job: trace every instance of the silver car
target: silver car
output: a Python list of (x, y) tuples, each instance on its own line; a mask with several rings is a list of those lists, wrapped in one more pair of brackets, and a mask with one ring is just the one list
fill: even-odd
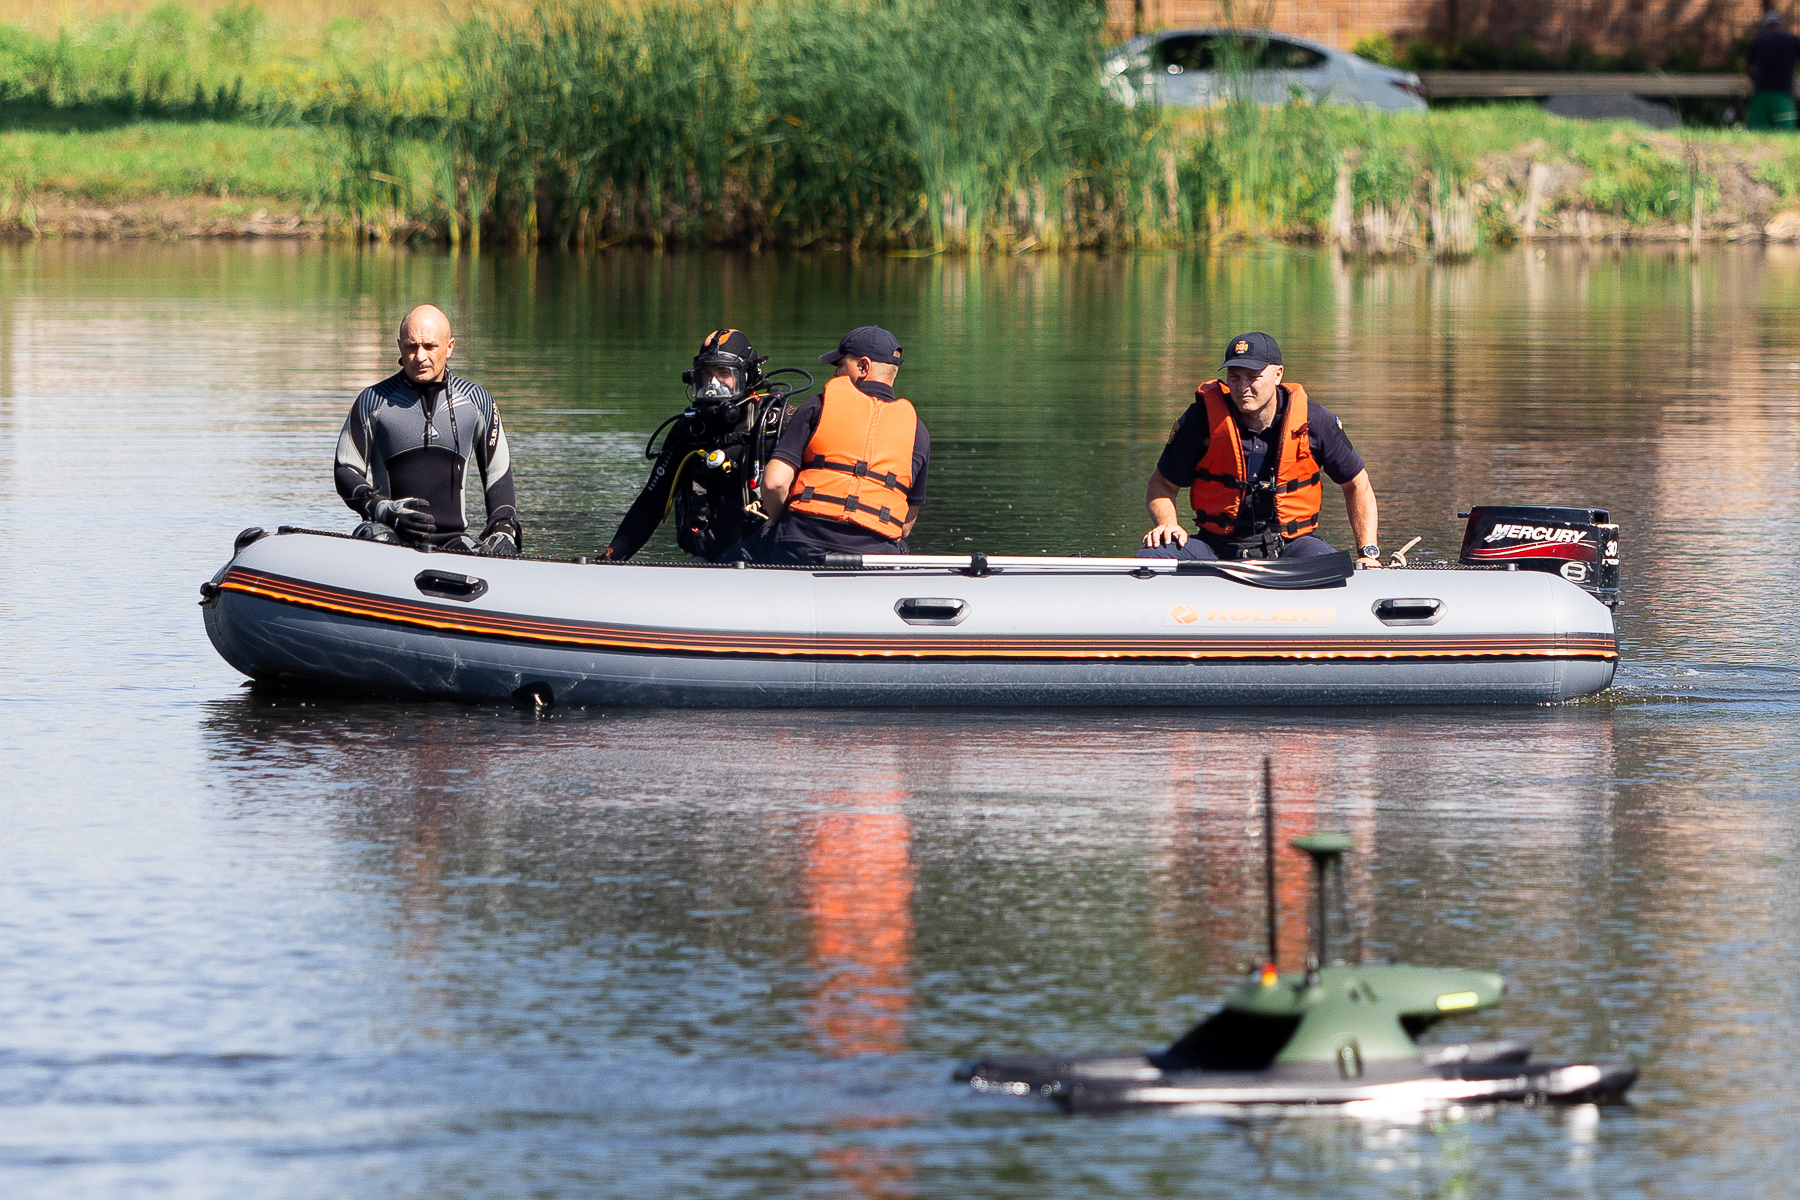
[(1110, 55), (1104, 66), (1107, 82), (1128, 105), (1149, 94), (1166, 106), (1203, 107), (1238, 99), (1269, 105), (1287, 103), (1297, 93), (1317, 102), (1371, 106), (1382, 110), (1421, 111), (1427, 108), (1418, 74), (1384, 67), (1350, 53), (1303, 38), (1256, 29), (1194, 28), (1156, 32), (1132, 39)]

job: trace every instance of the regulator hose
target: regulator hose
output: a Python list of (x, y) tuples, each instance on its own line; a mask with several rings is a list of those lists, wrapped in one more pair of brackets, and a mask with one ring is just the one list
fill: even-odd
[(684, 414), (679, 411), (663, 421), (653, 432), (647, 441), (644, 454), (647, 460), (653, 461), (659, 456), (660, 452), (655, 446), (656, 440), (665, 430)]
[(672, 477), (667, 500), (661, 517), (658, 524), (667, 519), (675, 501), (683, 472), (691, 461), (704, 453), (701, 449), (696, 449), (689, 452), (681, 459)]

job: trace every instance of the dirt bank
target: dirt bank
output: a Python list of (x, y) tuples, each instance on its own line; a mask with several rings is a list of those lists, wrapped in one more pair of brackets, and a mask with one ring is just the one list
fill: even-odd
[[(1662, 214), (1632, 219), (1596, 200), (1593, 170), (1535, 140), (1511, 150), (1481, 157), (1477, 162), (1471, 192), (1478, 205), (1499, 219), (1490, 221), (1491, 240), (1535, 240), (1663, 242), (1693, 239), (1696, 230), (1691, 202), (1669, 203)], [(1689, 163), (1702, 195), (1697, 233), (1703, 242), (1800, 241), (1800, 214), (1791, 195), (1785, 199), (1775, 183), (1791, 168), (1787, 160), (1767, 146), (1706, 144), (1683, 140), (1679, 134), (1645, 134), (1642, 140), (1668, 160)]]
[(305, 211), (293, 202), (203, 197), (164, 197), (105, 204), (55, 193), (38, 193), (10, 203), (0, 215), (0, 239), (21, 240), (43, 237), (112, 239), (261, 238), (315, 239), (326, 235), (332, 225), (324, 214)]

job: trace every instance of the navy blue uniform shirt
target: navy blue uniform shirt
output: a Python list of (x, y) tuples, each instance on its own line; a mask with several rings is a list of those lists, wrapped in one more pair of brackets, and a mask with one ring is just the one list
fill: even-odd
[[(1329, 479), (1342, 486), (1366, 468), (1342, 427), (1341, 421), (1322, 404), (1308, 400), (1309, 449)], [(1173, 484), (1185, 488), (1193, 483), (1195, 470), (1208, 445), (1210, 434), (1204, 402), (1197, 399), (1171, 429), (1170, 437), (1159, 459), (1156, 471)], [(1278, 410), (1277, 419), (1268, 430), (1259, 433), (1245, 432), (1240, 423), (1238, 432), (1244, 450), (1248, 479), (1255, 480), (1274, 470), (1268, 459), (1277, 430), (1283, 425)], [(1239, 516), (1240, 532), (1250, 533), (1251, 515), (1247, 510)], [(1290, 402), (1290, 392), (1284, 385), (1280, 390), (1282, 406)]]

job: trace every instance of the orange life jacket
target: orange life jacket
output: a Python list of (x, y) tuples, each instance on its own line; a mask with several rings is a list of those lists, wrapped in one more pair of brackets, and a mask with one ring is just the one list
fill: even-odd
[(893, 540), (901, 537), (909, 512), (907, 495), (912, 482), (912, 462), (917, 429), (917, 415), (909, 400), (883, 401), (862, 392), (846, 377), (835, 377), (826, 383), (820, 420), (805, 449), (802, 467), (795, 481), (789, 510), (850, 522)]
[[(1246, 464), (1240, 435), (1224, 385), (1215, 379), (1197, 388), (1197, 399), (1203, 403), (1210, 434), (1206, 449), (1197, 463), (1189, 497), (1201, 530), (1219, 536), (1229, 536), (1237, 531), (1237, 520), (1253, 490), (1253, 482), (1245, 480)], [(1300, 384), (1284, 384), (1289, 397), (1278, 430), (1279, 458), (1273, 481), (1276, 532), (1290, 540), (1311, 532), (1319, 525), (1322, 500), (1321, 470), (1309, 447), (1308, 399)]]

